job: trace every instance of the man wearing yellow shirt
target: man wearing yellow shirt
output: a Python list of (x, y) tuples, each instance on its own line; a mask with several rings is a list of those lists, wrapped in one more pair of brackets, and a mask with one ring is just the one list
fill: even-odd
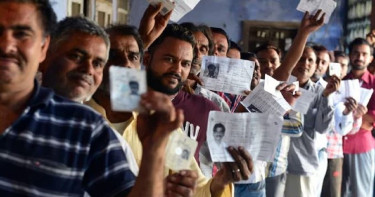
[[(162, 34), (150, 47), (144, 58), (144, 65), (146, 66), (148, 75), (148, 84), (151, 89), (168, 94), (171, 100), (177, 93), (187, 78), (193, 57), (193, 50), (195, 43), (193, 35), (188, 31), (178, 25), (169, 25)], [(195, 182), (195, 177), (198, 177), (197, 182), (197, 187), (195, 196), (231, 196), (233, 192), (231, 185), (232, 182), (248, 178), (252, 169), (252, 162), (248, 153), (242, 148), (237, 149), (232, 147), (228, 150), (237, 162), (231, 163), (225, 163), (220, 171), (212, 179), (208, 180), (204, 177), (195, 161), (191, 163), (189, 170), (183, 171), (183, 176), (179, 173), (168, 177), (168, 181), (167, 188), (170, 192), (184, 196), (191, 194), (191, 190), (194, 190)], [(141, 163), (142, 147), (137, 135), (136, 128), (136, 122), (137, 116), (134, 114), (123, 134), (124, 137), (128, 142), (134, 153), (137, 163)], [(164, 173), (166, 175), (170, 174), (169, 169), (165, 168)], [(96, 108), (101, 108), (97, 104)]]

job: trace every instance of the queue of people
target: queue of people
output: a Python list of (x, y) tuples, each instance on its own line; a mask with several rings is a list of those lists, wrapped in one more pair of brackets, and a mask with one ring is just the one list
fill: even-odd
[[(371, 89), (375, 87), (375, 77), (370, 71), (373, 58), (372, 40), (360, 38), (353, 40), (349, 46), (349, 55), (339, 51), (331, 52), (322, 45), (307, 43), (309, 35), (319, 29), (323, 24), (324, 13), (320, 10), (312, 16), (307, 11), (302, 19), (298, 32), (286, 56), (271, 40), (253, 51), (243, 51), (222, 28), (190, 23), (168, 24), (171, 13), (161, 15), (161, 5), (147, 7), (138, 28), (126, 24), (114, 25), (104, 29), (86, 17), (68, 17), (58, 22), (49, 0), (0, 0), (0, 196), (7, 196), (233, 196), (297, 196), (373, 196), (375, 171), (375, 142), (372, 134), (375, 116), (375, 97), (373, 93), (366, 107), (350, 96), (343, 101), (336, 102), (332, 95), (340, 89), (341, 80), (358, 79), (362, 88)], [(253, 160), (252, 153), (241, 146), (229, 146), (224, 143), (228, 157), (233, 158), (233, 162), (216, 163), (212, 161), (207, 143), (207, 124), (210, 111), (221, 111), (229, 113), (249, 113), (241, 103), (246, 96), (205, 89), (199, 76), (204, 56), (214, 56), (253, 61), (255, 68), (247, 96), (268, 75), (280, 81), (286, 81), (294, 75), (300, 86), (283, 83), (277, 87), (288, 104), (294, 105), (302, 93), (298, 88), (315, 95), (305, 115), (292, 109), (282, 116), (283, 123), (273, 162)], [(130, 112), (120, 112), (112, 109), (109, 69), (114, 66), (147, 71), (147, 92), (141, 96), (139, 105), (143, 110)], [(198, 145), (188, 169), (174, 171), (164, 164), (170, 159), (165, 154), (170, 135), (177, 132), (186, 134), (196, 140)], [(339, 62), (342, 68), (340, 76), (326, 74), (330, 62)], [(227, 129), (219, 123), (214, 133), (222, 138)]]

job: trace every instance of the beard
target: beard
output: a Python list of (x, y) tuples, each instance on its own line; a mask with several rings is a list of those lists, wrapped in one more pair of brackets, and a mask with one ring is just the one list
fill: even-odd
[[(182, 81), (180, 76), (176, 74), (171, 72), (169, 73), (164, 73), (164, 74), (160, 76), (156, 76), (156, 75), (151, 68), (147, 69), (147, 81), (148, 87), (149, 87), (156, 91), (169, 95), (173, 95), (177, 93), (181, 89), (185, 82), (186, 81)], [(163, 77), (169, 76), (171, 75), (176, 76), (178, 79), (178, 83), (175, 88), (170, 88), (165, 85), (164, 85), (162, 81)]]

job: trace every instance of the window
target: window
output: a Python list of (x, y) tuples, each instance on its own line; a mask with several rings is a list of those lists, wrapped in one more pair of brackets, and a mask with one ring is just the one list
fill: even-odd
[(127, 15), (123, 13), (118, 13), (118, 23), (121, 24), (126, 24), (127, 22)]
[(118, 8), (120, 8), (124, 10), (128, 10), (129, 8), (129, 1), (127, 0), (121, 0), (119, 1), (118, 2)]
[(299, 25), (299, 23), (289, 22), (277, 22), (255, 21), (244, 21), (243, 26), (243, 32), (242, 36), (243, 40), (243, 49), (246, 51), (254, 51), (255, 48), (268, 41), (272, 41), (277, 47), (284, 51), (288, 50), (294, 37), (296, 36)]
[(111, 20), (111, 16), (112, 15), (108, 14), (107, 21), (107, 26), (108, 26), (112, 23)]
[(100, 26), (105, 27), (105, 16), (106, 16), (105, 12), (99, 11), (98, 10), (98, 15), (97, 16), (98, 20), (97, 21)]
[(81, 15), (81, 4), (80, 4), (76, 2), (72, 2), (71, 12), (71, 16), (77, 16)]

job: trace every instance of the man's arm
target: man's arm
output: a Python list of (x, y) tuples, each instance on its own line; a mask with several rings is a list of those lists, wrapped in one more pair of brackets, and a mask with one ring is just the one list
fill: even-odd
[(168, 96), (154, 91), (150, 91), (143, 95), (140, 102), (145, 111), (138, 116), (137, 123), (137, 130), (139, 138), (142, 144), (143, 151), (142, 160), (136, 182), (131, 192), (128, 196), (134, 197), (145, 196), (164, 196), (164, 177), (163, 177), (165, 158), (165, 150), (170, 133), (181, 126), (183, 121), (183, 113), (181, 110), (175, 109)]
[(332, 101), (329, 97), (332, 93), (337, 91), (339, 89), (341, 81), (337, 76), (331, 76), (329, 80), (325, 89), (324, 89), (322, 93), (320, 93), (318, 102), (317, 111), (314, 128), (317, 132), (321, 133), (325, 133), (329, 130), (333, 129), (333, 123), (334, 109)]
[(149, 5), (145, 11), (145, 12), (141, 20), (139, 27), (139, 32), (141, 36), (143, 43), (144, 50), (146, 51), (149, 46), (158, 38), (166, 27), (171, 16), (172, 12), (172, 11), (165, 15), (164, 16), (160, 14), (160, 12), (162, 8), (162, 4), (160, 2), (156, 7)]
[(309, 15), (306, 11), (301, 23), (299, 29), (295, 38), (289, 50), (280, 66), (275, 70), (273, 77), (274, 78), (280, 81), (287, 81), (293, 69), (298, 61), (302, 55), (304, 48), (308, 38), (309, 34), (315, 31), (320, 28), (323, 24), (325, 14), (324, 12), (320, 18), (318, 18), (322, 11), (320, 10), (313, 16)]

